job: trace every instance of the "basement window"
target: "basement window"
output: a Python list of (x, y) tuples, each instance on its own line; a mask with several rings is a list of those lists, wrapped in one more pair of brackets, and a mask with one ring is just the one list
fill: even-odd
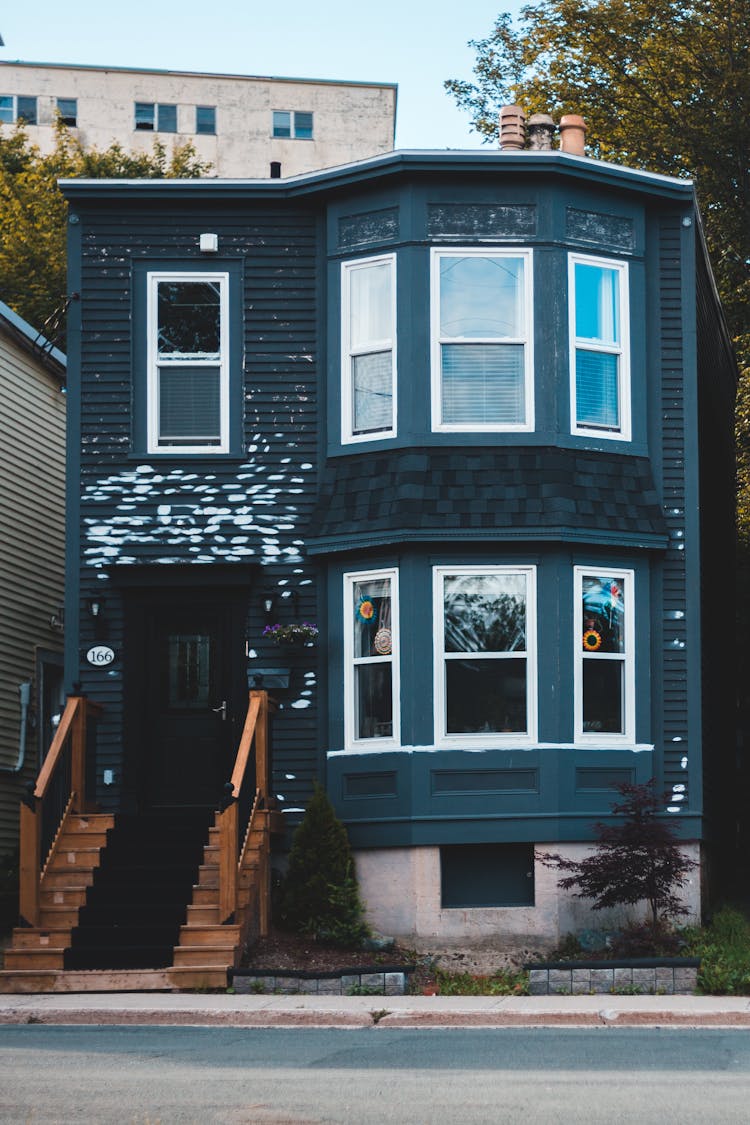
[(534, 845), (525, 843), (450, 845), (440, 847), (441, 874), (441, 908), (446, 909), (531, 906), (535, 905), (534, 860)]

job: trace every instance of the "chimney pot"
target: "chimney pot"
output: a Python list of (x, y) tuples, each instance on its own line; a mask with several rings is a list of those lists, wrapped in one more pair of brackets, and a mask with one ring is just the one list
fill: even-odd
[(527, 128), (530, 149), (536, 151), (548, 151), (552, 149), (555, 130), (555, 125), (551, 116), (547, 114), (534, 114), (528, 119)]
[(500, 150), (523, 150), (525, 143), (525, 115), (523, 110), (518, 104), (501, 107), (500, 114)]
[(578, 115), (564, 115), (560, 122), (560, 150), (572, 155), (585, 156), (585, 146), (586, 126), (583, 118)]

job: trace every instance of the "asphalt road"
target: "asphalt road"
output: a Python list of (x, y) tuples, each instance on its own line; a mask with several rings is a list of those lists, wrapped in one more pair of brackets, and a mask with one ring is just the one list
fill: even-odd
[(25, 1123), (139, 1123), (143, 1125), (170, 1125), (174, 1122), (282, 1125), (339, 1122), (349, 1125), (386, 1122), (415, 1123), (640, 1123), (747, 1122), (750, 1118), (750, 1031), (707, 1029), (437, 1029), (431, 1030), (359, 1029), (290, 1029), (0, 1026), (0, 1121)]

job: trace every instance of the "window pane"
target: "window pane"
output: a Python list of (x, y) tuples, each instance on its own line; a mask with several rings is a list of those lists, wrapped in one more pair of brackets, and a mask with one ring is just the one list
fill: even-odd
[(390, 262), (381, 262), (373, 265), (353, 268), (348, 271), (350, 280), (350, 347), (355, 350), (382, 341), (390, 341), (392, 334), (392, 268)]
[(523, 424), (525, 420), (525, 365), (523, 345), (461, 344), (442, 344), (441, 349), (442, 373), (442, 423), (447, 424)]
[(57, 98), (57, 109), (62, 121), (66, 126), (75, 127), (77, 123), (77, 99), (73, 98)]
[(286, 138), (291, 137), (291, 113), (283, 111), (273, 111), (273, 126), (272, 131), (274, 137), (279, 137)]
[(624, 733), (623, 702), (623, 688), (624, 660), (597, 660), (593, 658), (583, 658), (583, 731), (591, 733)]
[(447, 734), (474, 733), (521, 733), (527, 730), (526, 683), (526, 659), (454, 660), (446, 661)]
[(168, 661), (168, 706), (173, 709), (206, 709), (210, 704), (210, 663), (211, 639), (210, 635), (190, 634), (170, 634), (167, 639)]
[(158, 283), (158, 350), (160, 356), (175, 354), (182, 356), (218, 357), (220, 349), (220, 283), (211, 281), (189, 282), (177, 281), (171, 282), (163, 281)]
[(582, 647), (585, 652), (625, 653), (625, 622), (624, 577), (599, 577), (585, 575), (582, 581), (582, 618), (583, 626)]
[(24, 121), (29, 124), (37, 124), (37, 97), (18, 96), (17, 101), (17, 117), (19, 121)]
[(619, 356), (614, 354), (576, 349), (576, 421), (578, 425), (587, 425), (616, 431), (620, 427), (619, 414)]
[(135, 130), (154, 130), (154, 103), (149, 103), (135, 102)]
[(220, 444), (220, 372), (218, 368), (170, 366), (159, 369), (159, 444), (196, 444), (215, 445)]
[(447, 575), (444, 580), (445, 652), (501, 652), (526, 651), (526, 576), (522, 574)]
[(390, 351), (353, 357), (352, 365), (352, 394), (353, 406), (352, 433), (357, 434), (390, 430), (392, 426), (392, 360)]
[(611, 345), (617, 345), (620, 339), (619, 320), (619, 286), (618, 281), (619, 271), (591, 264), (575, 263), (575, 304), (576, 336)]
[(0, 96), (0, 121), (7, 123), (11, 123), (14, 121), (13, 108), (13, 96)]
[(295, 128), (295, 137), (302, 139), (311, 139), (313, 135), (313, 114), (310, 112), (296, 112), (294, 116)]
[(518, 338), (523, 336), (524, 305), (523, 282), (524, 260), (520, 258), (471, 256), (463, 258), (441, 255), (440, 262), (440, 337)]
[(391, 738), (393, 733), (392, 698), (392, 667), (390, 662), (360, 665), (355, 667), (355, 686), (356, 714), (355, 737), (359, 739), (368, 738)]
[(214, 106), (196, 106), (196, 134), (215, 134), (216, 130), (216, 110)]
[(353, 587), (354, 651), (355, 658), (391, 655), (391, 584), (389, 578), (355, 582)]
[(173, 133), (177, 131), (177, 109), (176, 105), (164, 104), (158, 105), (158, 130), (162, 132), (169, 132)]

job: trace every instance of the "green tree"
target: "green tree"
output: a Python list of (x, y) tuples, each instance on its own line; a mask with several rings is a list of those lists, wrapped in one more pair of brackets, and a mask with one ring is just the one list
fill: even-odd
[(22, 124), (11, 130), (0, 129), (0, 298), (35, 327), (41, 329), (65, 301), (67, 292), (66, 269), (67, 204), (57, 185), (59, 178), (191, 178), (205, 174), (210, 166), (199, 160), (192, 144), (176, 146), (170, 154), (158, 140), (148, 153), (128, 153), (117, 143), (104, 150), (87, 149), (60, 123), (57, 127), (55, 146), (52, 152), (44, 154), (30, 142)]
[(474, 128), (489, 139), (497, 136), (499, 107), (512, 101), (522, 105), (528, 113), (581, 113), (587, 122), (589, 151), (594, 157), (678, 176), (695, 177), (714, 272), (741, 368), (737, 415), (740, 535), (750, 544), (750, 0), (579, 0), (541, 0), (522, 9), (516, 28), (508, 15), (500, 15), (489, 37), (469, 44), (477, 51), (473, 81), (450, 79), (445, 85), (460, 107), (470, 112)]

